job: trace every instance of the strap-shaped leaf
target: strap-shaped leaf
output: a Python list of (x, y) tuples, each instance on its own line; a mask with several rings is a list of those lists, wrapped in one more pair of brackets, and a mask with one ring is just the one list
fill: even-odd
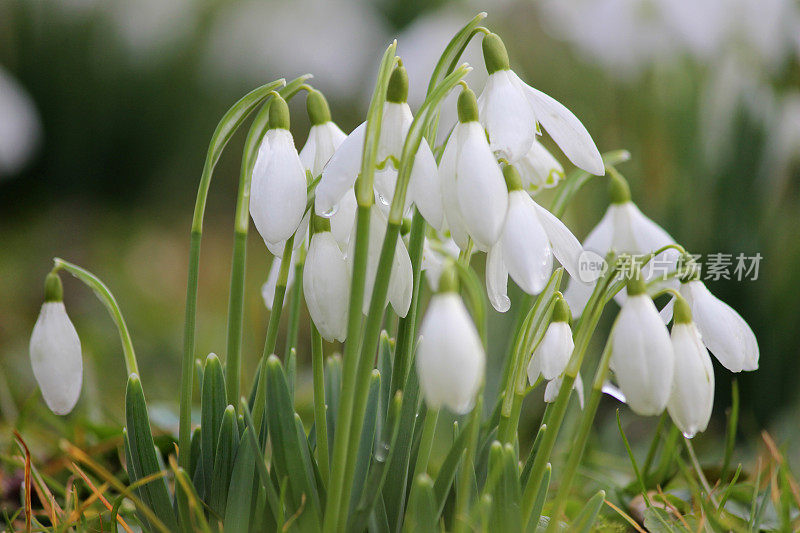
[(241, 438), (239, 450), (233, 465), (224, 522), (224, 532), (229, 533), (248, 533), (250, 529), (250, 520), (256, 497), (257, 487), (255, 477), (255, 473), (257, 458), (253, 447), (247, 444), (248, 440), (252, 438), (252, 428), (247, 428)]
[(240, 440), (235, 410), (230, 404), (224, 411), (217, 442), (213, 473), (211, 480), (209, 495), (209, 505), (220, 517), (224, 517), (231, 477)]
[(533, 509), (529, 523), (529, 525), (538, 524), (540, 519), (549, 488), (549, 484), (552, 472), (552, 468), (550, 463), (547, 463), (544, 470), (541, 483), (535, 500), (534, 501)]
[[(129, 483), (131, 485), (135, 484), (142, 477), (137, 474), (134, 462), (132, 458), (128, 433), (126, 428), (123, 428), (123, 433), (124, 447)], [(149, 522), (142, 512), (137, 507), (136, 512), (137, 518), (144, 529), (151, 532), (153, 529)], [(134, 490), (135, 495), (143, 502), (149, 506), (149, 502), (146, 498), (146, 496), (140, 487), (136, 487)]]
[[(147, 407), (141, 383), (136, 374), (130, 374), (128, 381), (126, 395), (126, 424), (130, 449), (131, 463), (134, 468), (136, 479), (140, 479), (162, 471), (153, 440), (147, 412)], [(162, 477), (143, 486), (141, 491), (145, 501), (163, 523), (172, 530), (177, 529), (177, 520), (172, 505), (172, 500), (167, 486), (166, 479)]]
[(430, 477), (426, 474), (421, 474), (414, 481), (403, 527), (403, 531), (409, 533), (434, 533), (438, 531), (438, 510), (435, 502), (434, 491), (434, 484)]
[(297, 520), (300, 528), (320, 529), (321, 506), (309, 457), (302, 452), (307, 449), (307, 443), (298, 438), (295, 422), (295, 415), (282, 365), (277, 357), (272, 354), (267, 361), (267, 412), (269, 435), (272, 445), (273, 457), (272, 466), (279, 479), (288, 479), (287, 504), (289, 508), (288, 512), (292, 514), (303, 508)]
[[(378, 355), (377, 367), (381, 377), (380, 398), (380, 406), (377, 414), (376, 435), (383, 435), (383, 429), (388, 413), (391, 395), (392, 366), (394, 342), (389, 337), (387, 331), (382, 331), (381, 334)], [(375, 439), (375, 451), (381, 443), (381, 439)]]
[[(192, 433), (190, 452), (190, 462), (189, 475), (190, 479), (194, 479), (194, 476), (201, 462), (201, 439), (202, 427), (196, 427)], [(202, 492), (198, 490), (198, 493), (202, 494)], [(195, 488), (197, 491), (197, 487), (195, 484)]]
[(224, 377), (221, 364), (216, 354), (210, 354), (206, 360), (201, 391), (201, 426), (204, 430), (201, 434), (201, 459), (203, 464), (205, 495), (205, 500), (210, 502), (210, 491), (215, 464), (216, 448), (223, 416), (226, 408), (226, 393)]
[[(258, 473), (259, 479), (266, 493), (266, 500), (272, 515), (275, 519), (276, 527), (282, 510), (280, 504), (280, 500), (276, 486), (273, 482), (272, 478), (266, 468), (266, 464), (263, 458), (255, 461), (256, 469)], [(253, 432), (252, 431), (242, 432), (243, 437), (241, 445), (249, 445), (254, 456), (258, 457), (263, 455)], [(243, 398), (239, 405), (248, 428), (254, 427), (251, 413)]]
[[(327, 407), (327, 411), (328, 439), (329, 443), (333, 443), (336, 427), (336, 422), (338, 417), (339, 399), (341, 391), (342, 371), (342, 361), (340, 356), (335, 355), (326, 359), (324, 380), (325, 378), (325, 400)], [(329, 447), (329, 458), (332, 459), (333, 447)]]
[(578, 533), (587, 533), (590, 531), (599, 511), (603, 504), (605, 497), (605, 490), (600, 490), (587, 502), (571, 526), (572, 530)]
[(439, 471), (434, 484), (434, 491), (438, 512), (442, 512), (452, 485), (464, 451), (466, 448), (471, 431), (470, 430), (471, 424), (478, 423), (477, 417), (470, 417), (470, 421), (457, 435)]
[(354, 511), (361, 497), (362, 491), (365, 484), (368, 470), (373, 451), (373, 443), (375, 439), (377, 419), (377, 415), (379, 408), (379, 399), (382, 379), (378, 370), (373, 370), (371, 377), (367, 406), (358, 452), (356, 458), (355, 474), (353, 484), (349, 509), (350, 514)]
[(496, 478), (491, 494), (493, 503), (490, 514), (490, 529), (497, 531), (520, 531), (522, 526), (520, 509), (521, 493), (517, 463), (516, 453), (512, 445), (508, 444), (498, 447), (497, 442), (493, 444), (490, 462), (490, 471), (494, 470), (490, 476)]

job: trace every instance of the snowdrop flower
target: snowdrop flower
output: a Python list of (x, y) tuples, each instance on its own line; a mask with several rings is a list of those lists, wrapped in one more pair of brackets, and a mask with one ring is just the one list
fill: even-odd
[(277, 243), (289, 239), (295, 232), (304, 216), (306, 201), (306, 173), (295, 147), (292, 135), (289, 130), (289, 111), (285, 100), (276, 94), (269, 110), (269, 128), (262, 142), (253, 170), (250, 203), (250, 213), (257, 228), (266, 243)]
[[(589, 234), (583, 244), (583, 248), (604, 257), (611, 251), (636, 255), (648, 254), (668, 245), (676, 242), (664, 229), (643, 214), (631, 200), (629, 187), (621, 176), (615, 174), (610, 177), (610, 189), (611, 203), (602, 219)], [(594, 288), (594, 283), (584, 283), (574, 276), (569, 280), (565, 295), (575, 317), (581, 314)], [(667, 249), (651, 260), (642, 272), (646, 282), (665, 272), (656, 272), (655, 264), (670, 267), (676, 265), (680, 255), (675, 249)], [(624, 293), (619, 292), (616, 299), (621, 305), (624, 301)]]
[[(410, 307), (413, 284), (413, 275), (410, 258), (402, 239), (397, 239), (396, 248), (392, 265), (387, 296), (388, 301), (398, 316), (405, 317)], [(371, 209), (371, 220), (369, 226), (369, 233), (368, 256), (365, 277), (365, 286), (363, 306), (362, 310), (365, 316), (368, 312), (369, 308), (380, 258), (380, 254), (386, 231), (387, 221), (380, 209), (374, 203)], [(355, 239), (351, 237), (349, 250), (347, 257), (348, 267), (352, 278), (353, 260), (355, 249)]]
[(490, 250), (487, 259), (486, 275), (487, 291), (492, 305), (500, 312), (508, 311), (510, 304), (507, 294), (507, 279), (509, 275), (528, 294), (539, 294), (552, 274), (553, 254), (572, 276), (577, 276), (578, 258), (582, 251), (581, 245), (567, 227), (556, 217), (540, 206), (523, 190), (520, 176), (514, 166), (506, 165), (503, 170), (509, 197), (508, 209), (500, 238)]
[(421, 269), (424, 273), (429, 286), (435, 292), (438, 288), (439, 280), (444, 269), (448, 258), (454, 260), (458, 259), (459, 251), (458, 247), (452, 239), (447, 238), (440, 242), (436, 242), (436, 247), (432, 246), (431, 239), (426, 237), (423, 244), (423, 250), (421, 262)]
[(675, 359), (675, 366), (672, 390), (667, 406), (669, 414), (678, 428), (689, 438), (706, 429), (712, 412), (715, 386), (713, 368), (708, 351), (702, 342), (700, 333), (692, 320), (692, 315), (688, 302), (681, 297), (675, 304), (674, 322), (671, 333), (671, 338)]
[(306, 143), (298, 155), (305, 169), (309, 171), (315, 177), (320, 175), (324, 167), (336, 150), (347, 136), (331, 119), (330, 109), (326, 100), (322, 93), (316, 90), (311, 90), (308, 94), (306, 101), (307, 110), (311, 125)]
[[(554, 403), (561, 389), (563, 381), (563, 373), (562, 375), (548, 382), (544, 394), (544, 401), (547, 403)], [(573, 389), (577, 392), (579, 404), (582, 410), (584, 403), (584, 389), (582, 379), (580, 373), (578, 373), (573, 383)]]
[(511, 70), (506, 48), (499, 36), (495, 34), (487, 34), (482, 41), (483, 54), (489, 78), (479, 100), (479, 114), (488, 134), (492, 150), (500, 153), (507, 159), (514, 162), (529, 153), (537, 133), (537, 121), (545, 129), (571, 162), (590, 173), (598, 175), (604, 174), (604, 166), (599, 152), (585, 127), (567, 108), (549, 96), (527, 85)]
[(350, 278), (345, 257), (330, 230), (330, 222), (326, 219), (315, 216), (315, 232), (312, 237), (305, 261), (303, 276), (303, 284), (304, 294), (310, 316), (323, 338), (331, 342), (335, 340), (344, 341), (347, 333), (347, 320), (350, 286)]
[[(689, 304), (694, 321), (701, 335), (703, 343), (722, 365), (732, 372), (752, 371), (757, 369), (760, 355), (757, 340), (751, 328), (738, 312), (712, 294), (702, 281), (696, 280), (682, 282), (679, 291)], [(662, 315), (668, 322), (672, 310), (673, 301), (662, 310)]]
[[(308, 230), (310, 217), (310, 212), (306, 212), (299, 226), (294, 235), (293, 246), (293, 250), (298, 250), (302, 245), (306, 243), (306, 238), (308, 234)], [(278, 258), (282, 257), (287, 240), (283, 240), (274, 243), (265, 241), (268, 251), (274, 256)]]
[[(399, 65), (392, 73), (387, 91), (387, 99), (383, 110), (377, 160), (380, 167), (376, 172), (374, 186), (380, 204), (385, 208), (391, 204), (397, 177), (396, 173), (402, 153), (403, 146), (413, 118), (407, 99), (408, 91), (408, 79), (405, 69)], [(316, 189), (315, 210), (320, 216), (331, 217), (337, 212), (343, 199), (353, 187), (361, 169), (366, 127), (365, 121), (355, 129), (343, 141), (323, 170), (321, 179)], [(414, 201), (426, 219), (434, 228), (440, 229), (443, 218), (438, 173), (434, 156), (427, 143), (424, 139), (417, 152), (412, 169), (406, 201), (407, 207)]]
[(533, 194), (544, 188), (554, 188), (564, 177), (564, 171), (562, 166), (548, 150), (539, 141), (535, 140), (527, 154), (514, 163), (520, 173), (524, 187), (529, 193)]
[(29, 351), (34, 375), (47, 405), (55, 414), (66, 415), (73, 409), (78, 400), (82, 384), (82, 365), (81, 346), (77, 333), (66, 312), (63, 300), (63, 289), (59, 275), (51, 272), (47, 277), (45, 287), (45, 300), (32, 332)]
[(451, 133), (441, 159), (439, 170), (446, 223), (454, 240), (463, 251), (467, 246), (470, 236), (480, 250), (488, 250), (495, 244), (500, 236), (508, 206), (508, 194), (500, 168), (490, 149), (483, 128), (478, 121), (478, 108), (474, 93), (466, 87), (458, 97), (458, 109), (459, 121)]
[(439, 292), (433, 296), (420, 327), (420, 341), (417, 349), (416, 362), (421, 387), (426, 403), (430, 409), (437, 409), (444, 405), (456, 414), (465, 414), (473, 408), (477, 394), (483, 381), (486, 355), (476, 328), (457, 292), (457, 282), (454, 268), (450, 267), (445, 270), (439, 283)]
[(563, 298), (557, 298), (551, 321), (541, 341), (534, 351), (527, 369), (528, 377), (531, 384), (535, 383), (540, 375), (546, 380), (551, 381), (559, 377), (565, 370), (574, 347), (572, 333), (569, 323), (570, 313), (568, 305)]
[[(281, 256), (279, 255), (274, 257), (268, 275), (266, 282), (262, 285), (261, 290), (262, 298), (267, 309), (271, 311), (280, 270), (282, 262)], [(287, 291), (293, 286), (295, 274), (295, 267), (299, 254), (294, 252), (291, 257), (286, 286)]]
[(611, 354), (610, 365), (615, 374), (620, 388), (631, 408), (638, 414), (647, 416), (661, 413), (665, 408), (671, 392), (674, 368), (674, 354), (669, 334), (652, 300), (645, 292), (645, 285), (637, 271), (628, 283), (628, 297), (618, 315), (611, 333)]

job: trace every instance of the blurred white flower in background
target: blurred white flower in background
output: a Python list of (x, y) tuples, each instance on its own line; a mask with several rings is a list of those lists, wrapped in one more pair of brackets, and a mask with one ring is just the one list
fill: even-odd
[(133, 60), (146, 64), (177, 50), (180, 46), (194, 31), (200, 10), (198, 3), (188, 0), (117, 0), (101, 4), (111, 22), (116, 37), (122, 44)]
[(39, 116), (33, 101), (24, 89), (7, 71), (0, 67), (0, 179), (17, 173), (30, 158), (38, 145), (41, 135), (41, 125)]

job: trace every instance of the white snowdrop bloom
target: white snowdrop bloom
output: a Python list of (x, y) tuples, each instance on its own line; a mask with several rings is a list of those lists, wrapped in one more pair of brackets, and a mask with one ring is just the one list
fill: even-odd
[[(294, 235), (293, 246), (293, 250), (298, 250), (302, 245), (306, 243), (306, 239), (308, 235), (308, 231), (310, 216), (310, 212), (307, 211)], [(283, 240), (275, 243), (265, 242), (268, 250), (272, 255), (279, 258), (282, 257), (287, 240)]]
[(568, 304), (560, 297), (556, 302), (551, 321), (541, 341), (532, 354), (527, 370), (529, 383), (535, 383), (540, 374), (547, 381), (553, 380), (560, 376), (565, 370), (574, 347), (572, 333), (569, 323), (570, 314)]
[(690, 438), (706, 429), (712, 412), (715, 385), (713, 368), (709, 354), (701, 339), (700, 333), (693, 322), (689, 305), (684, 298), (675, 303), (675, 320), (671, 333), (671, 338), (675, 361), (675, 366), (672, 391), (667, 406), (668, 411), (673, 421), (686, 437)]
[(439, 280), (444, 269), (447, 259), (457, 260), (459, 254), (459, 250), (453, 239), (445, 239), (440, 242), (436, 242), (436, 247), (432, 246), (432, 241), (426, 237), (423, 244), (423, 250), (421, 262), (421, 269), (425, 274), (428, 284), (434, 292), (438, 289)]
[[(640, 255), (651, 253), (665, 246), (677, 242), (664, 229), (643, 214), (630, 199), (630, 192), (623, 178), (612, 175), (610, 183), (611, 203), (602, 219), (589, 234), (583, 243), (583, 248), (604, 257), (610, 252)], [(647, 282), (661, 277), (676, 266), (681, 253), (674, 249), (668, 249), (655, 256), (641, 272)], [(565, 296), (575, 317), (581, 314), (594, 288), (595, 282), (585, 283), (574, 276), (568, 283)], [(664, 286), (678, 286), (674, 279), (659, 284), (658, 290)], [(616, 297), (617, 302), (623, 304), (625, 297), (624, 289)]]
[(751, 328), (738, 312), (712, 294), (702, 281), (694, 280), (682, 284), (679, 291), (690, 305), (693, 318), (704, 344), (723, 366), (733, 372), (757, 370), (759, 361), (759, 347), (755, 336)]
[(539, 141), (535, 140), (527, 154), (514, 163), (520, 173), (525, 190), (531, 193), (535, 193), (544, 188), (554, 188), (564, 177), (564, 171), (562, 166), (548, 150)]
[(611, 332), (611, 354), (610, 365), (615, 374), (619, 387), (631, 408), (638, 414), (647, 416), (661, 413), (665, 408), (671, 392), (674, 368), (674, 354), (669, 334), (651, 298), (645, 293), (644, 281), (637, 275), (628, 282), (628, 297), (621, 309)]
[(514, 166), (506, 165), (503, 171), (509, 193), (508, 211), (499, 240), (491, 249), (487, 258), (486, 279), (489, 298), (494, 307), (501, 312), (507, 311), (510, 305), (506, 291), (508, 274), (528, 294), (538, 294), (545, 286), (552, 272), (554, 255), (572, 276), (578, 276), (578, 259), (582, 251), (579, 241), (559, 219), (540, 206), (523, 190), (520, 176)]
[(316, 218), (317, 231), (312, 237), (305, 261), (303, 275), (303, 284), (304, 294), (310, 316), (323, 338), (329, 341), (344, 341), (347, 333), (347, 320), (350, 286), (350, 277), (345, 257), (330, 230), (329, 220)]
[[(544, 401), (547, 403), (554, 403), (562, 387), (563, 379), (563, 373), (562, 375), (552, 380), (548, 381), (544, 394)], [(573, 388), (577, 393), (580, 407), (583, 408), (584, 404), (584, 388), (580, 372), (576, 377), (573, 383)]]
[(416, 358), (416, 365), (425, 402), (430, 409), (438, 409), (443, 405), (456, 414), (465, 414), (473, 408), (477, 394), (484, 379), (486, 355), (476, 328), (456, 290), (455, 274), (450, 266), (445, 272), (439, 284), (439, 292), (433, 296), (420, 326), (420, 338)]
[(40, 119), (33, 100), (20, 84), (4, 69), (0, 67), (0, 127), (0, 178), (18, 172), (33, 154), (40, 141), (42, 128)]
[(289, 128), (289, 113), (287, 104), (281, 97), (276, 95), (270, 107), (269, 116), (270, 128), (262, 141), (253, 171), (250, 202), (250, 213), (257, 228), (265, 242), (274, 243), (287, 240), (297, 229), (304, 215), (306, 202), (306, 173), (295, 147)]
[(567, 108), (551, 97), (527, 85), (511, 70), (506, 49), (501, 39), (495, 33), (484, 36), (482, 44), (485, 63), (489, 77), (479, 100), (479, 114), (488, 134), (492, 150), (500, 153), (511, 162), (515, 162), (530, 152), (537, 133), (537, 121), (544, 128), (571, 162), (590, 173), (598, 175), (604, 174), (604, 165), (599, 152), (585, 127)]
[[(409, 254), (402, 240), (398, 238), (391, 270), (387, 295), (387, 299), (398, 316), (405, 317), (410, 307), (413, 284), (413, 274)], [(364, 314), (368, 313), (380, 258), (380, 254), (386, 231), (387, 221), (380, 209), (376, 205), (372, 205), (370, 214), (368, 254), (366, 272), (358, 274), (365, 276), (365, 283), (364, 298), (362, 310)], [(351, 237), (347, 259), (348, 268), (352, 274), (355, 245), (355, 239)], [(357, 231), (354, 225), (353, 232)]]
[(306, 143), (298, 155), (305, 169), (311, 172), (312, 176), (319, 176), (336, 150), (347, 136), (331, 119), (330, 111), (325, 97), (318, 91), (314, 90), (309, 92), (306, 102), (307, 110), (312, 125), (310, 129)]
[[(413, 119), (407, 100), (408, 80), (404, 67), (396, 67), (392, 74), (387, 91), (387, 99), (383, 110), (377, 160), (380, 167), (376, 172), (373, 186), (378, 196), (378, 201), (386, 211), (393, 199), (398, 167), (404, 143)], [(321, 216), (332, 217), (339, 209), (343, 198), (354, 185), (361, 168), (366, 129), (366, 122), (358, 126), (341, 144), (323, 170), (321, 179), (316, 189), (315, 212)], [(438, 171), (432, 151), (423, 138), (415, 157), (406, 197), (405, 208), (415, 201), (423, 215), (434, 228), (440, 228), (442, 224), (442, 213)]]
[[(271, 265), (266, 282), (262, 285), (261, 290), (262, 298), (267, 309), (271, 311), (280, 270), (282, 262), (281, 256), (275, 256)], [(292, 253), (286, 286), (287, 291), (292, 287), (294, 282), (296, 261), (299, 255), (298, 253)]]
[(450, 135), (439, 166), (445, 217), (451, 235), (461, 249), (465, 249), (470, 236), (480, 250), (488, 250), (495, 244), (500, 236), (508, 205), (508, 194), (500, 168), (489, 147), (484, 130), (478, 122), (478, 111), (474, 93), (469, 89), (464, 89), (459, 96), (458, 103), (459, 122)]
[(29, 349), (32, 368), (37, 382), (47, 405), (55, 414), (65, 415), (72, 411), (79, 398), (82, 384), (82, 361), (80, 341), (76, 331), (67, 314), (62, 298), (63, 292), (60, 279), (56, 273), (49, 273), (46, 281), (45, 300), (32, 332)]

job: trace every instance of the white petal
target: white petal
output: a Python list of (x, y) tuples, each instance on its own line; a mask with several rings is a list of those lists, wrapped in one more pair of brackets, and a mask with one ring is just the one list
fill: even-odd
[(402, 240), (398, 238), (396, 245), (396, 249), (389, 283), (388, 294), (389, 300), (396, 314), (401, 317), (405, 317), (409, 311), (412, 296), (413, 280), (413, 276), (412, 267), (409, 254)]
[[(610, 206), (604, 216), (594, 229), (588, 235), (583, 244), (583, 249), (597, 253), (601, 257), (605, 257), (610, 250), (611, 246), (614, 229), (614, 212)], [(589, 283), (580, 282), (580, 278), (570, 277), (564, 296), (570, 308), (574, 318), (580, 316), (588, 301), (595, 286), (595, 282)]]
[(729, 305), (715, 297), (701, 281), (692, 281), (682, 285), (680, 291), (690, 304), (694, 321), (701, 334), (703, 342), (722, 365), (733, 372), (748, 371), (758, 369), (759, 349), (755, 335), (745, 320)]
[(336, 211), (330, 219), (331, 231), (342, 249), (347, 249), (351, 234), (356, 220), (357, 212), (357, 201), (355, 195), (354, 189), (350, 188), (339, 201)]
[(340, 145), (323, 170), (321, 179), (315, 190), (315, 212), (322, 217), (336, 211), (337, 207), (343, 196), (353, 187), (360, 170), (364, 145), (366, 125), (366, 121), (354, 129)]
[(524, 156), (530, 149), (536, 133), (536, 119), (533, 110), (521, 88), (514, 81), (516, 75), (509, 70), (495, 72), (488, 77), (485, 87), (478, 100), (479, 115), (481, 123), (488, 133), (492, 151), (500, 152), (507, 160), (514, 161)]
[(428, 143), (423, 139), (417, 152), (410, 179), (409, 194), (412, 200), (428, 223), (439, 232), (442, 228), (444, 217), (442, 194), (437, 165)]
[(473, 121), (465, 125), (467, 129), (459, 130), (459, 134), (458, 154), (456, 165), (456, 188), (459, 207), (463, 222), (470, 235), (477, 245), (487, 250), (497, 242), (502, 229), (508, 207), (508, 194), (504, 178), (497, 162), (489, 149), (484, 133), (479, 124)]
[(705, 430), (712, 412), (714, 395), (714, 374), (712, 364), (707, 349), (703, 345), (695, 324), (681, 324), (673, 325), (671, 337), (675, 359), (674, 383), (668, 404), (669, 413), (678, 428), (688, 437)]
[(310, 128), (307, 141), (299, 155), (304, 167), (311, 172), (314, 177), (319, 176), (322, 172), (324, 167), (337, 149), (347, 136), (335, 123), (329, 121), (323, 124), (315, 125)]
[(486, 356), (475, 326), (459, 296), (453, 292), (433, 295), (420, 327), (420, 340), (417, 351), (416, 362), (421, 388), (428, 408), (436, 409), (444, 405), (457, 414), (464, 414), (470, 411), (474, 405), (476, 395), (484, 378), (485, 360)]
[(32, 333), (29, 347), (32, 369), (46, 403), (55, 414), (64, 415), (72, 411), (79, 398), (82, 384), (82, 367), (81, 346), (77, 333), (66, 312), (63, 302), (45, 302), (42, 307)]
[(612, 331), (612, 351), (611, 360), (618, 383), (630, 406), (636, 413), (647, 416), (661, 413), (667, 404), (672, 385), (674, 366), (674, 356), (669, 335), (651, 299), (645, 295), (639, 295), (628, 299), (620, 311)]
[(490, 249), (487, 255), (485, 271), (487, 292), (489, 300), (493, 307), (499, 312), (505, 312), (509, 310), (511, 303), (507, 293), (508, 272), (503, 261), (503, 257), (502, 242), (498, 242), (495, 246)]
[(564, 106), (550, 96), (527, 85), (517, 77), (516, 83), (523, 88), (529, 102), (534, 111), (537, 120), (561, 149), (570, 161), (579, 167), (595, 175), (603, 175), (605, 171), (603, 162), (597, 147), (586, 129), (577, 117)]
[(579, 259), (583, 249), (577, 239), (561, 220), (534, 201), (530, 200), (536, 208), (536, 212), (543, 227), (549, 239), (554, 255), (571, 276), (573, 278), (580, 280), (579, 269)]
[(520, 159), (514, 162), (515, 167), (519, 170), (525, 188), (530, 192), (535, 192), (541, 188), (548, 188), (555, 187), (564, 177), (564, 171), (562, 166), (548, 150), (535, 139), (527, 154)]
[[(563, 381), (563, 375), (552, 380), (548, 381), (544, 395), (544, 401), (547, 403), (551, 403), (556, 400), (561, 388)], [(584, 389), (582, 379), (580, 374), (577, 374), (576, 378), (573, 383), (573, 390), (577, 391), (579, 404), (582, 410), (584, 403)]]
[[(297, 250), (306, 242), (306, 238), (308, 234), (308, 229), (310, 217), (310, 212), (306, 212), (295, 234), (293, 245), (293, 250)], [(265, 241), (266, 246), (271, 254), (276, 257), (282, 257), (285, 248), (286, 240), (275, 243)]]
[(439, 176), (441, 184), (441, 193), (445, 217), (445, 224), (449, 230), (450, 234), (460, 249), (465, 250), (468, 244), (468, 236), (458, 201), (456, 183), (456, 164), (458, 157), (458, 139), (464, 135), (466, 130), (466, 125), (459, 124), (454, 129), (449, 138), (441, 159), (439, 167)]
[(304, 266), (303, 284), (304, 294), (310, 315), (323, 338), (329, 341), (338, 340), (344, 342), (347, 330), (347, 311), (349, 299), (350, 278), (345, 258), (332, 234), (328, 231), (313, 235)]
[(503, 261), (512, 279), (519, 285), (521, 289), (530, 294), (538, 294), (545, 286), (552, 271), (552, 253), (548, 238), (537, 214), (535, 204), (523, 190), (517, 190), (509, 193), (509, 207), (506, 221), (501, 238), (503, 255)]
[(402, 150), (405, 139), (413, 119), (413, 117), (408, 103), (402, 103), (386, 102), (384, 106), (377, 157), (378, 164), (383, 161), (390, 155), (399, 160), (402, 154)]
[(539, 359), (540, 370), (544, 379), (549, 380), (554, 379), (563, 373), (566, 368), (568, 362), (574, 348), (574, 344), (570, 327), (566, 322), (553, 322), (548, 327), (542, 340), (534, 351), (533, 359)]
[[(259, 150), (258, 158), (267, 157), (263, 165), (255, 164), (251, 187), (250, 212), (257, 229), (265, 241), (275, 243), (289, 238), (296, 230), (304, 215), (306, 200), (306, 174), (293, 143), (292, 137), (288, 130), (280, 129), (271, 129), (266, 133), (267, 151)], [(261, 170), (258, 174), (254, 171), (256, 166)]]
[[(266, 282), (261, 286), (261, 294), (266, 308), (271, 311), (280, 268), (282, 260), (280, 256), (275, 256), (272, 262)], [(287, 291), (293, 286), (295, 273), (295, 267), (296, 259), (298, 254), (292, 254), (292, 256), (288, 273), (286, 287)]]

